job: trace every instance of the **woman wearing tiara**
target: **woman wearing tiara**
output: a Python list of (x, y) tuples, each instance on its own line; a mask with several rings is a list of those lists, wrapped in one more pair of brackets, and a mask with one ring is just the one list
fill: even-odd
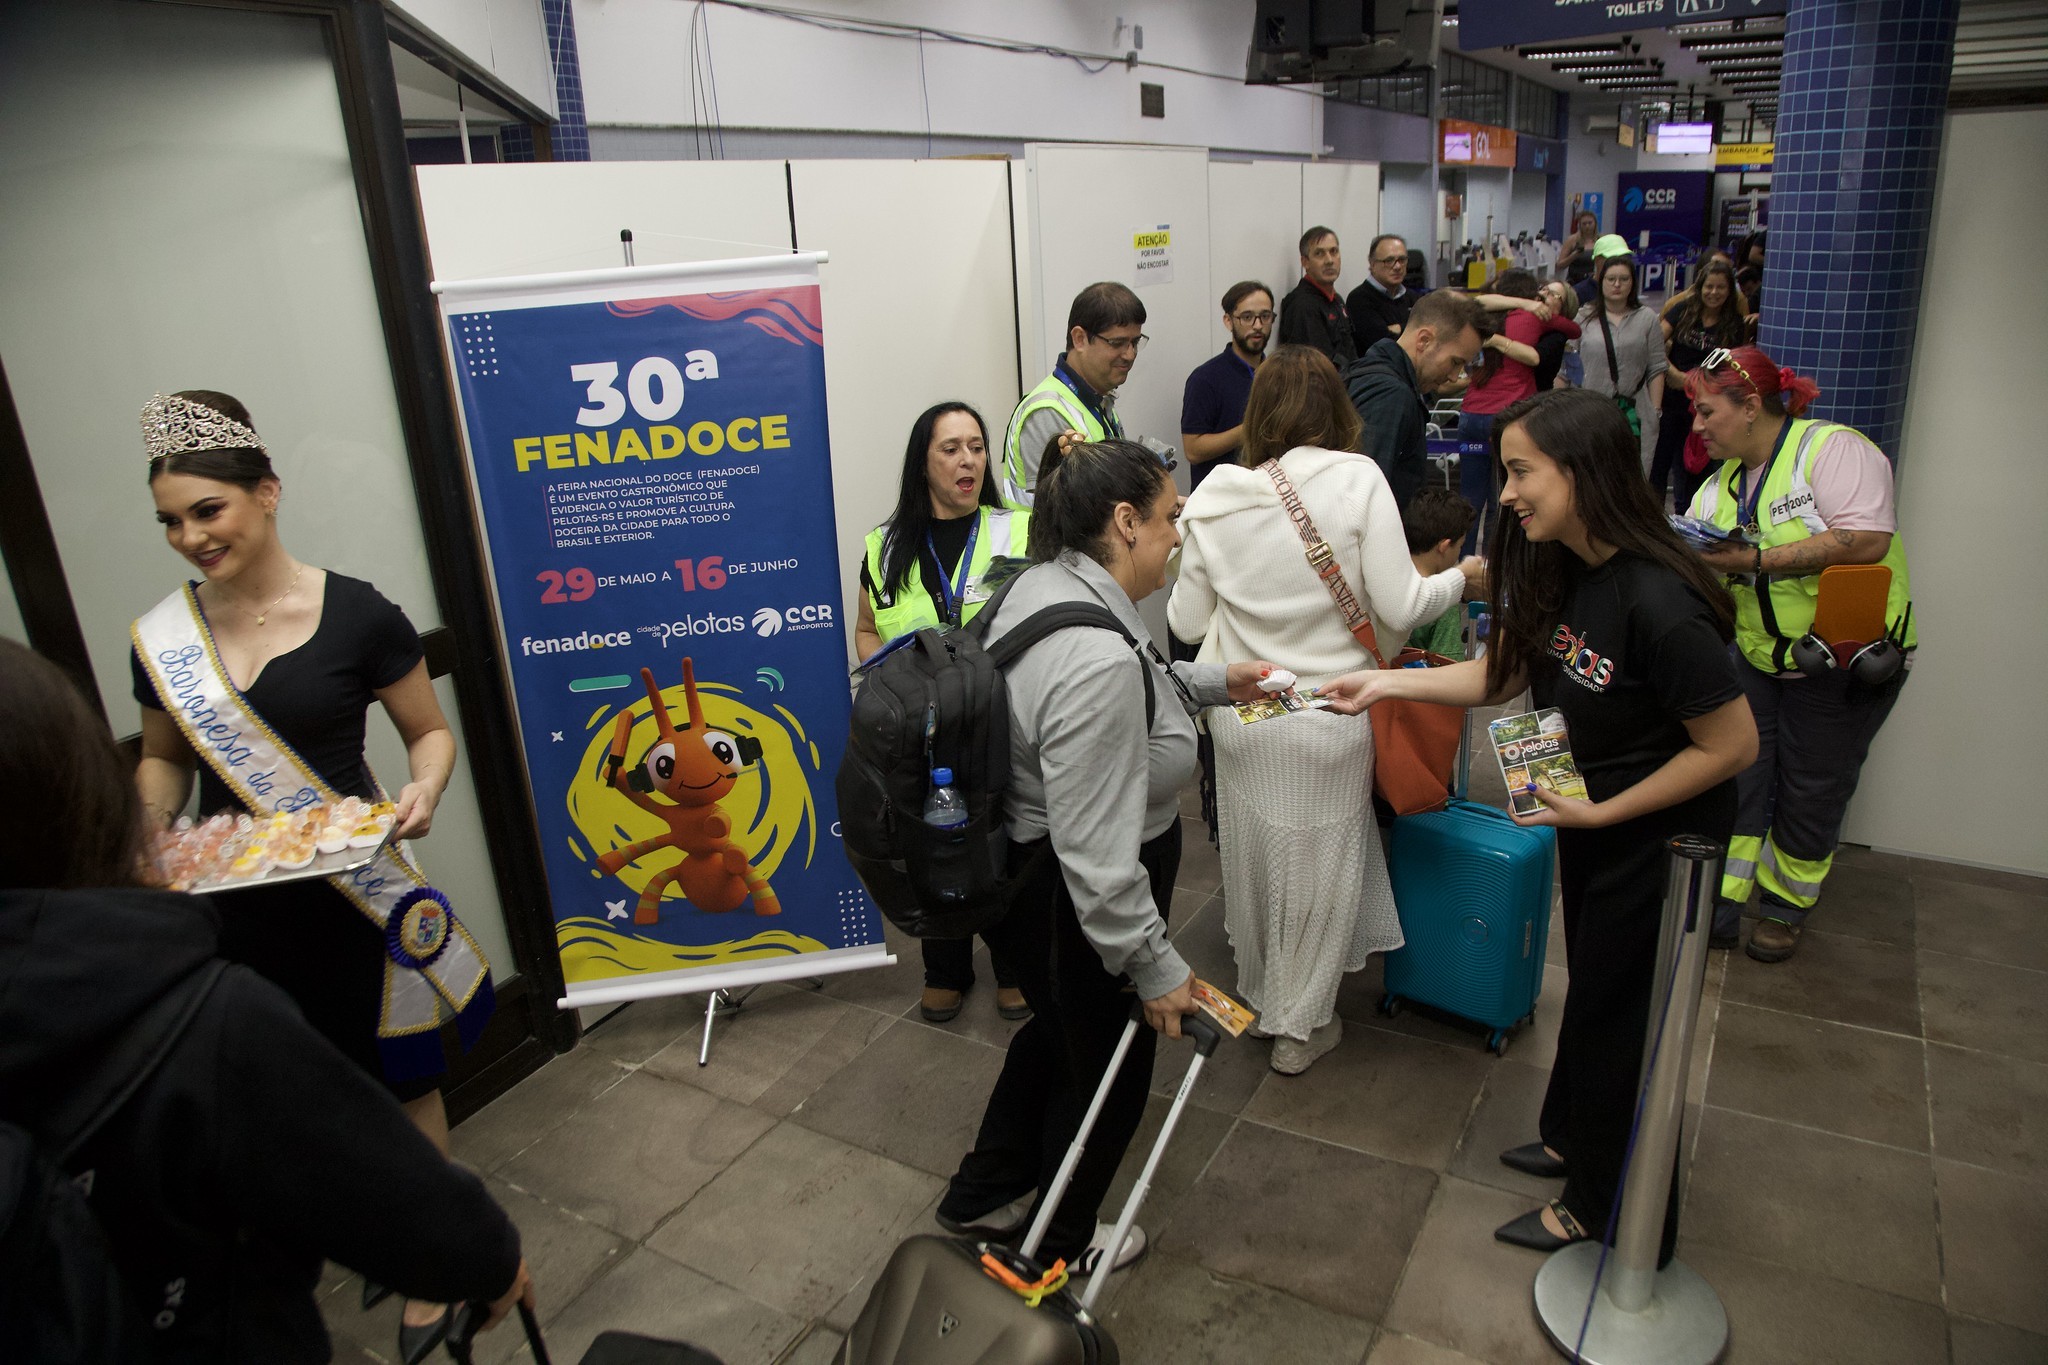
[[(420, 639), (402, 611), (366, 582), (306, 564), (284, 547), (276, 521), (283, 488), (244, 405), (222, 392), (195, 390), (154, 397), (141, 414), (151, 490), (167, 543), (201, 574), (135, 623), (134, 690), (143, 719), (137, 786), (154, 821), (168, 826), (186, 806), (197, 773), (200, 812), (247, 810), (259, 816), (345, 795), (376, 802), (381, 795), (363, 757), (366, 711), (381, 702), (408, 750), (409, 780), (396, 795), (391, 848), (427, 834), (454, 767), (455, 743), (426, 672)], [(466, 1042), (481, 1026), (492, 1004), (487, 964), (451, 916), (407, 916), (425, 884), (404, 854), (387, 850), (362, 874), (234, 890), (214, 898), (222, 920), (221, 955), (253, 967), (291, 994), (312, 1026), (392, 1092), (421, 1130), (446, 1154), (448, 1124), (439, 1086), (445, 1067), (437, 1026), (445, 1012), (456, 1014)], [(444, 1305), (407, 1302), (400, 1325), (400, 1358), (422, 1361), (445, 1336), (453, 1316)], [(398, 932), (425, 922), (430, 949)], [(365, 1308), (384, 1295), (366, 1282)]]

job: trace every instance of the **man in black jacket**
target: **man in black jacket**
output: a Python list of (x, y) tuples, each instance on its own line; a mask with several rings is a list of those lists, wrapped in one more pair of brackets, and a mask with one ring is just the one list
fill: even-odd
[(1368, 278), (1347, 296), (1346, 306), (1360, 356), (1382, 339), (1400, 334), (1418, 297), (1405, 283), (1408, 266), (1408, 251), (1405, 241), (1396, 234), (1383, 234), (1373, 239), (1368, 251)]
[(1340, 244), (1335, 231), (1319, 224), (1303, 234), (1298, 245), (1304, 277), (1282, 302), (1277, 333), (1280, 343), (1310, 345), (1331, 359), (1340, 376), (1358, 356), (1356, 342), (1342, 297), (1335, 290), (1342, 267)]
[(1378, 340), (1345, 374), (1347, 390), (1363, 421), (1362, 450), (1379, 464), (1400, 507), (1404, 510), (1426, 476), (1428, 394), (1444, 386), (1479, 357), (1488, 328), (1486, 308), (1474, 298), (1451, 290), (1436, 290), (1416, 302), (1402, 335)]

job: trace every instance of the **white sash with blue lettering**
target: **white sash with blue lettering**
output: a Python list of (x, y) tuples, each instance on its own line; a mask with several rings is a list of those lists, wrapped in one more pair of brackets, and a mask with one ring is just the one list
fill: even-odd
[[(403, 845), (392, 843), (362, 868), (326, 880), (384, 933), (387, 951), (379, 1040), (391, 1080), (441, 1071), (438, 1041), (431, 1036), (441, 1023), (443, 1004), (455, 1015), (465, 1048), (473, 1042), (494, 1005), (488, 965), (478, 945), (456, 919), (444, 895), (430, 888)], [(194, 750), (255, 815), (288, 812), (342, 798), (269, 726), (230, 682), (193, 589), (189, 583), (154, 607), (131, 628), (136, 649), (165, 708)]]

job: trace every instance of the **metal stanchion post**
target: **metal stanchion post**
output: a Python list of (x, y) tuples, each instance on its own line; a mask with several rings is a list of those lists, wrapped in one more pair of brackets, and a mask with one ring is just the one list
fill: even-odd
[(1616, 1224), (1616, 1241), (1602, 1269), (1602, 1243), (1588, 1240), (1558, 1250), (1540, 1268), (1534, 1286), (1535, 1307), (1546, 1333), (1561, 1352), (1592, 1365), (1710, 1365), (1724, 1351), (1728, 1335), (1726, 1313), (1710, 1284), (1675, 1258), (1660, 1271), (1657, 1262), (1681, 1128), (1694, 1030), (1703, 979), (1714, 900), (1720, 881), (1725, 847), (1693, 835), (1670, 840), (1671, 868), (1657, 958), (1642, 1083), (1642, 1106)]

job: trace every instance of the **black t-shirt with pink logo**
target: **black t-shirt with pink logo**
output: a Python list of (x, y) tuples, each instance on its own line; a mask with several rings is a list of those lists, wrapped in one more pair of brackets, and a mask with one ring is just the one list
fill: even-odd
[(1565, 716), (1572, 753), (1594, 800), (1607, 800), (1650, 775), (1690, 743), (1683, 721), (1701, 716), (1742, 695), (1729, 646), (1719, 635), (1711, 608), (1688, 583), (1664, 566), (1625, 551), (1594, 568), (1578, 567), (1568, 582), (1562, 611), (1544, 651), (1552, 666), (1532, 665), (1531, 692), (1535, 707), (1556, 707)]

